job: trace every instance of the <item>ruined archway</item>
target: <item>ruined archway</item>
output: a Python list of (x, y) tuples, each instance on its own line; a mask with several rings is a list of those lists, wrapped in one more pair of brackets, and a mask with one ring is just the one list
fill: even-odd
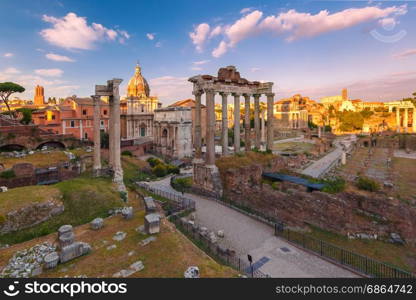
[(40, 149), (44, 147), (45, 145), (48, 148), (61, 149), (65, 149), (66, 147), (62, 142), (54, 141), (50, 141), (39, 144), (36, 148), (36, 149)]
[(0, 146), (0, 152), (4, 152), (21, 151), (26, 150), (26, 147), (22, 145), (18, 144), (5, 144), (7, 145)]

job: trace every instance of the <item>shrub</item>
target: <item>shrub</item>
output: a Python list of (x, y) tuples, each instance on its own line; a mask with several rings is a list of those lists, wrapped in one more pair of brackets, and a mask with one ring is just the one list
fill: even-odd
[(357, 187), (362, 190), (366, 190), (372, 192), (378, 191), (379, 189), (379, 184), (375, 181), (367, 177), (361, 176), (357, 178)]
[(13, 170), (6, 170), (0, 173), (0, 177), (6, 179), (14, 178), (16, 176)]
[(125, 156), (129, 156), (132, 157), (133, 156), (132, 152), (128, 150), (123, 150), (125, 151), (122, 151), (121, 155)]
[(166, 169), (165, 165), (161, 164), (157, 164), (154, 168), (153, 166), (152, 172), (158, 177), (162, 177), (166, 175), (167, 173), (167, 167)]
[(172, 174), (178, 174), (180, 173), (180, 169), (177, 167), (173, 165), (170, 164), (166, 166), (167, 170), (167, 173)]
[(192, 177), (186, 177), (184, 178), (177, 178), (172, 181), (172, 187), (182, 193), (186, 192), (188, 189), (192, 187)]
[(159, 164), (163, 163), (160, 159), (151, 157), (147, 159), (147, 161), (152, 168)]
[(322, 191), (324, 192), (331, 193), (337, 193), (341, 192), (345, 189), (346, 183), (344, 179), (340, 177), (336, 177), (335, 179), (328, 179), (323, 181), (323, 182), (325, 185), (325, 186)]

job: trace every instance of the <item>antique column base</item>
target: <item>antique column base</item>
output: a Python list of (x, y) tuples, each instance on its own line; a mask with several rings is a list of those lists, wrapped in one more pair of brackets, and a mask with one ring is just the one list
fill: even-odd
[(121, 170), (114, 170), (114, 174), (113, 181), (116, 185), (117, 187), (117, 191), (122, 192), (128, 193), (127, 192), (127, 190), (124, 184), (123, 177), (123, 171)]
[(102, 172), (101, 173), (101, 168), (94, 168), (93, 171), (93, 177), (100, 177)]

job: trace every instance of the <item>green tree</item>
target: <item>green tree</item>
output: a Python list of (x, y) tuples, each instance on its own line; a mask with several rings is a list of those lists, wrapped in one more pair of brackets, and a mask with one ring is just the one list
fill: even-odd
[(362, 129), (364, 123), (364, 119), (361, 113), (357, 112), (347, 111), (343, 111), (345, 112), (340, 112), (338, 115), (340, 122), (340, 127), (341, 131), (347, 131), (358, 130)]
[(14, 93), (21, 93), (25, 91), (25, 88), (21, 86), (18, 84), (11, 82), (2, 82), (4, 83), (0, 83), (0, 100), (4, 102), (9, 112), (10, 117), (13, 118), (13, 115), (10, 108), (9, 103), (9, 97)]
[(21, 120), (20, 121), (21, 123), (26, 125), (31, 123), (32, 121), (32, 110), (28, 108), (21, 108), (17, 110), (17, 111), (21, 112), (23, 116)]
[(174, 180), (173, 184), (174, 188), (183, 194), (187, 191), (192, 187), (192, 178), (190, 177), (187, 177), (183, 178), (178, 178)]

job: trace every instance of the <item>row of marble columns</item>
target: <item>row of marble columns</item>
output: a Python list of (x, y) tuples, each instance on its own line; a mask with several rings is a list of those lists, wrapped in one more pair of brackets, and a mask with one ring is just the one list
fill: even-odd
[[(201, 96), (205, 91), (206, 97), (206, 165), (215, 165), (215, 97), (216, 91), (211, 89), (207, 89), (203, 91), (194, 92), (196, 104), (195, 107), (195, 155), (196, 159), (202, 159), (201, 111)], [(234, 153), (240, 152), (240, 97), (244, 95), (245, 105), (245, 117), (244, 121), (245, 131), (245, 149), (251, 149), (250, 124), (250, 99), (252, 95), (254, 99), (254, 126), (255, 138), (254, 143), (256, 148), (260, 149), (262, 137), (260, 130), (260, 94), (253, 94), (255, 95), (245, 94), (233, 93), (234, 101)], [(222, 139), (222, 155), (228, 155), (228, 130), (227, 101), (230, 93), (219, 92), (222, 98), (222, 128), (221, 133)], [(266, 150), (272, 150), (273, 142), (273, 115), (274, 93), (267, 93), (267, 135)], [(264, 118), (261, 119), (264, 123)]]
[[(396, 112), (396, 120), (397, 132), (401, 133), (401, 120), (400, 107), (397, 107), (395, 108)], [(408, 130), (408, 108), (404, 108), (403, 123), (404, 132), (407, 132)], [(414, 107), (412, 110), (413, 115), (412, 116), (412, 132), (416, 132), (416, 110)]]

